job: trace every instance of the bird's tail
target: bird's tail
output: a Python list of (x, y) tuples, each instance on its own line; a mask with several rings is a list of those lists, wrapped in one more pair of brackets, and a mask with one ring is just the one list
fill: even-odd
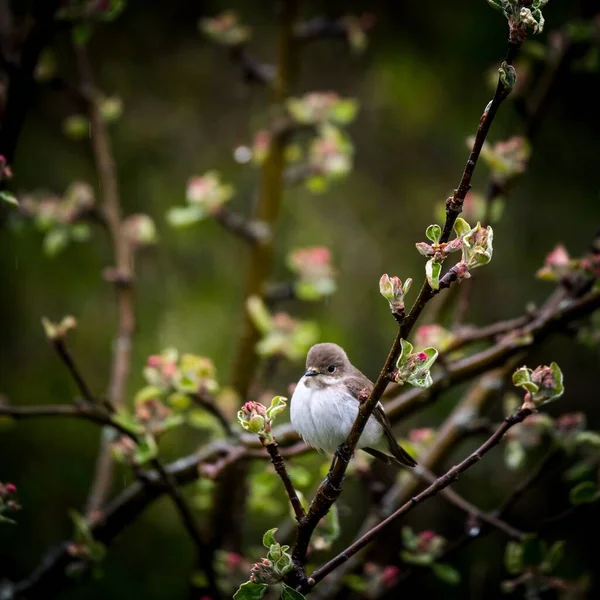
[(371, 448), (363, 448), (364, 451), (385, 463), (389, 464), (393, 461), (403, 466), (414, 468), (417, 464), (415, 460), (395, 441), (390, 440), (388, 447), (392, 456), (378, 450)]

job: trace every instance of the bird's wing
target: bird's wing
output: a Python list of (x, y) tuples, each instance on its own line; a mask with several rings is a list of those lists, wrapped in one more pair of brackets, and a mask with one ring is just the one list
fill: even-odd
[[(372, 414), (382, 427), (384, 433), (388, 443), (389, 451), (400, 464), (410, 467), (416, 466), (416, 462), (397, 442), (392, 430), (391, 424), (385, 412), (382, 403), (378, 402)], [(344, 382), (353, 396), (358, 400), (360, 393), (364, 391), (370, 393), (374, 385), (366, 376), (356, 369), (352, 374), (344, 378)], [(373, 452), (369, 452), (374, 455)]]

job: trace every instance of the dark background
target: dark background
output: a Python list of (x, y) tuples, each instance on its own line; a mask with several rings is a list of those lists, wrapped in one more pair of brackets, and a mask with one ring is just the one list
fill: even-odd
[[(302, 16), (373, 12), (378, 18), (366, 54), (352, 58), (341, 41), (318, 41), (303, 51), (293, 93), (331, 89), (360, 100), (361, 112), (349, 129), (357, 149), (353, 173), (323, 195), (313, 195), (300, 186), (287, 192), (277, 236), (277, 273), (285, 278), (284, 255), (294, 246), (328, 245), (339, 273), (337, 294), (324, 303), (288, 306), (291, 313), (318, 321), (322, 340), (339, 342), (362, 371), (375, 378), (392, 340), (394, 328), (376, 285), (383, 271), (421, 280), (425, 263), (414, 249), (439, 205), (457, 184), (467, 155), (466, 137), (473, 134), (482, 110), (492, 95), (488, 74), (503, 57), (506, 35), (505, 19), (482, 0), (414, 2), (302, 2)], [(169, 207), (183, 203), (187, 177), (216, 167), (238, 190), (231, 206), (249, 212), (259, 172), (232, 159), (233, 147), (251, 141), (254, 131), (266, 123), (266, 91), (243, 83), (222, 49), (202, 38), (196, 20), (233, 7), (253, 29), (252, 49), (259, 59), (273, 59), (275, 23), (270, 2), (188, 2), (173, 0), (167, 3), (131, 2), (120, 19), (97, 29), (90, 50), (100, 88), (124, 99), (124, 116), (111, 129), (124, 213), (147, 212), (157, 223), (161, 242), (138, 260), (137, 325), (130, 393), (142, 386), (141, 370), (146, 356), (170, 345), (214, 358), (223, 384), (228, 382), (243, 309), (245, 246), (210, 221), (182, 231), (170, 229), (164, 218)], [(495, 232), (494, 260), (478, 273), (468, 320), (481, 324), (522, 313), (527, 302), (540, 302), (552, 287), (533, 278), (548, 251), (561, 240), (575, 257), (585, 251), (599, 224), (597, 74), (579, 71), (562, 77), (538, 135), (528, 173), (518, 181)], [(70, 403), (75, 389), (44, 338), (39, 318), (74, 314), (80, 323), (71, 345), (94, 390), (105, 391), (115, 319), (113, 290), (102, 281), (101, 269), (111, 262), (109, 245), (99, 229), (88, 243), (71, 247), (53, 260), (41, 254), (41, 236), (30, 227), (17, 234), (4, 227), (0, 234), (0, 393), (16, 404)], [(48, 546), (68, 537), (72, 529), (66, 510), (83, 506), (93, 471), (99, 431), (93, 424), (59, 420), (26, 422), (0, 429), (0, 480), (17, 484), (23, 508), (16, 527), (0, 527), (0, 576), (18, 579), (33, 569)], [(60, 598), (178, 598), (185, 593), (193, 553), (170, 505), (164, 499), (133, 524), (110, 550), (103, 579), (70, 588)], [(15, 190), (48, 189), (60, 192), (75, 178), (97, 183), (87, 143), (65, 139), (60, 122), (77, 108), (60, 91), (38, 90), (13, 164)], [(552, 338), (528, 361), (531, 366), (556, 359), (564, 370), (567, 393), (551, 412), (586, 410), (590, 429), (600, 428), (597, 387), (598, 353), (565, 336)], [(478, 598), (501, 595), (503, 539), (495, 533), (455, 558), (464, 580), (456, 589), (441, 585), (425, 574), (412, 578), (402, 593)], [(508, 472), (498, 450), (460, 480), (455, 488), (483, 508), (494, 508), (524, 473)], [(569, 541), (564, 573), (575, 576), (599, 567), (589, 526), (595, 515), (585, 512), (564, 529)], [(557, 471), (521, 504), (514, 524), (524, 529), (565, 506), (566, 493)], [(462, 531), (464, 518), (435, 498), (407, 519), (416, 529), (433, 528), (451, 539)], [(257, 509), (248, 514), (247, 542), (254, 547), (265, 529), (276, 525), (285, 511), (283, 501), (274, 515)], [(489, 139), (495, 141), (520, 132), (520, 118), (509, 101), (501, 110)], [(399, 429), (437, 424), (458, 398), (459, 389)], [(173, 457), (201, 445), (202, 435), (188, 432), (164, 438), (164, 456)], [(576, 10), (572, 3), (551, 2), (545, 9), (547, 32), (559, 27)], [(75, 75), (67, 34), (55, 40), (60, 72), (69, 78)], [(356, 523), (366, 509), (366, 494), (347, 491), (342, 504), (353, 508), (347, 522)], [(301, 364), (285, 364), (271, 388), (282, 394), (301, 372)], [(482, 164), (475, 174), (474, 188), (483, 191), (488, 173)], [(392, 560), (401, 542), (390, 533), (384, 553)], [(448, 466), (467, 452), (465, 446), (448, 459)], [(353, 530), (343, 523), (344, 538), (352, 538)], [(124, 472), (118, 490), (129, 480)]]

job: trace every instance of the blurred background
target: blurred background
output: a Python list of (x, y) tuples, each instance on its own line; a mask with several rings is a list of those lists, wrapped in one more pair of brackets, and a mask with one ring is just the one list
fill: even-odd
[[(482, 0), (373, 2), (301, 2), (302, 17), (371, 13), (377, 18), (364, 53), (354, 56), (340, 39), (308, 43), (299, 57), (292, 95), (329, 90), (359, 100), (359, 114), (348, 130), (356, 149), (353, 172), (318, 195), (299, 185), (288, 189), (277, 229), (275, 280), (290, 280), (284, 258), (293, 247), (329, 246), (337, 274), (337, 292), (324, 302), (283, 304), (284, 311), (319, 324), (320, 340), (341, 343), (356, 366), (375, 379), (396, 331), (376, 286), (382, 272), (423, 280), (424, 261), (414, 248), (459, 180), (468, 152), (466, 143), (493, 92), (492, 77), (505, 52), (506, 20)], [(99, 88), (123, 101), (123, 116), (110, 127), (124, 213), (147, 212), (157, 224), (159, 243), (137, 257), (136, 308), (138, 321), (130, 386), (131, 397), (143, 384), (141, 372), (147, 356), (170, 346), (213, 358), (222, 386), (228, 383), (242, 316), (247, 247), (209, 219), (183, 230), (170, 227), (164, 216), (172, 206), (184, 204), (187, 179), (215, 168), (237, 189), (230, 206), (248, 215), (252, 208), (260, 170), (234, 161), (234, 148), (250, 144), (257, 129), (266, 126), (268, 93), (261, 86), (244, 83), (224, 50), (201, 35), (197, 20), (233, 8), (254, 31), (250, 47), (255, 57), (271, 63), (275, 54), (276, 28), (271, 2), (188, 2), (148, 3), (131, 0), (118, 20), (97, 28), (89, 47)], [(561, 241), (575, 257), (585, 252), (600, 223), (598, 176), (598, 72), (579, 61), (557, 84), (535, 140), (527, 173), (516, 181), (495, 230), (493, 263), (477, 272), (467, 321), (480, 325), (521, 314), (529, 303), (541, 303), (553, 286), (533, 278), (548, 252)], [(41, 235), (31, 225), (16, 229), (4, 223), (0, 237), (0, 395), (18, 405), (71, 402), (76, 389), (45, 339), (39, 320), (71, 314), (79, 321), (70, 346), (95, 392), (105, 393), (116, 317), (113, 289), (102, 280), (102, 269), (112, 261), (107, 237), (96, 227), (91, 238), (51, 258), (42, 253)], [(83, 507), (92, 476), (100, 431), (94, 424), (65, 420), (0, 424), (0, 480), (17, 484), (22, 506), (16, 527), (0, 527), (0, 578), (21, 579), (37, 565), (45, 550), (73, 533), (67, 509)], [(169, 502), (163, 499), (131, 525), (108, 552), (102, 579), (85, 581), (61, 593), (59, 598), (175, 598), (184, 596), (193, 559), (192, 549)], [(64, 92), (39, 86), (18, 145), (11, 188), (18, 193), (43, 188), (60, 194), (75, 179), (98, 185), (88, 144), (64, 136), (62, 121), (78, 109)], [(501, 597), (504, 539), (495, 533), (453, 557), (463, 581), (453, 588), (431, 578), (425, 569), (406, 581), (401, 593), (453, 597)], [(527, 361), (531, 366), (556, 360), (563, 369), (568, 393), (550, 412), (586, 411), (589, 429), (600, 428), (597, 385), (598, 352), (565, 335), (553, 337)], [(456, 489), (483, 509), (494, 509), (536, 460), (535, 450), (520, 471), (507, 470), (499, 449), (457, 482)], [(590, 512), (584, 512), (557, 534), (568, 539), (564, 574), (574, 577), (598, 567), (595, 539), (589, 533)], [(518, 506), (513, 523), (524, 529), (539, 515), (552, 515), (567, 504), (559, 470), (551, 474)], [(411, 513), (408, 523), (417, 530), (433, 529), (451, 540), (463, 531), (464, 517), (437, 498)], [(351, 540), (370, 499), (358, 480), (351, 480), (341, 501), (342, 543)], [(245, 533), (247, 546), (256, 546), (261, 534), (287, 514), (283, 498), (273, 506), (250, 505)], [(397, 428), (400, 436), (413, 427), (436, 427), (465, 390), (457, 389)], [(161, 443), (165, 459), (199, 448), (209, 433), (178, 430)], [(502, 108), (489, 136), (492, 143), (522, 132), (522, 120), (510, 99)], [(547, 33), (555, 30), (592, 4), (551, 2), (545, 9)], [(66, 79), (76, 77), (68, 33), (59, 33), (53, 45), (59, 71)], [(283, 362), (268, 388), (283, 395), (302, 372), (302, 362)], [(379, 549), (391, 563), (401, 547), (396, 529)], [(325, 459), (313, 455), (293, 461), (315, 474)], [(475, 174), (474, 189), (484, 193), (489, 172), (482, 163)], [(467, 452), (467, 443), (446, 460), (449, 467)], [(123, 489), (131, 479), (124, 468), (114, 491)], [(529, 75), (534, 78), (542, 66), (530, 60)]]

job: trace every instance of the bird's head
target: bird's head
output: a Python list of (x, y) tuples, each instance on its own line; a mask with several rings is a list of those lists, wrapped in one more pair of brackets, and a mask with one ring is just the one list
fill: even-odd
[(308, 353), (306, 363), (306, 370), (304, 376), (305, 385), (310, 387), (322, 388), (336, 383), (348, 373), (351, 364), (344, 350), (338, 345), (331, 343), (323, 343), (312, 346)]

